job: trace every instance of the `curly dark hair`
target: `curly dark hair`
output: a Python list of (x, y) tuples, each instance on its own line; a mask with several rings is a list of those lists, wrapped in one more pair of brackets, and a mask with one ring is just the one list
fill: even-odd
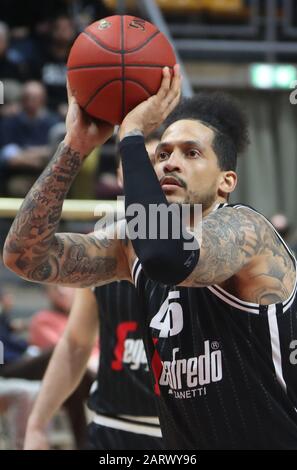
[(248, 128), (248, 122), (239, 102), (229, 95), (221, 92), (201, 92), (191, 98), (184, 98), (167, 119), (165, 123), (166, 128), (174, 122), (183, 119), (192, 119), (197, 120), (213, 130), (215, 134), (212, 146), (217, 156), (220, 168), (224, 171), (236, 169), (237, 159), (237, 155), (245, 150), (249, 143)]

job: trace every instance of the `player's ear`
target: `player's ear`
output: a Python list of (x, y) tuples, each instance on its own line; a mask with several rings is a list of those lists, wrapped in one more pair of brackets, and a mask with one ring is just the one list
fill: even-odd
[(228, 195), (233, 192), (237, 184), (237, 174), (233, 171), (229, 171), (221, 172), (219, 178), (219, 188), (218, 186), (219, 191), (219, 195), (223, 196), (227, 194)]

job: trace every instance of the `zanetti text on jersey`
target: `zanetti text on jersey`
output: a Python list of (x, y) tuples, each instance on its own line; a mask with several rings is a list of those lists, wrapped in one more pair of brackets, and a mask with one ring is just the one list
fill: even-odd
[(217, 341), (204, 341), (204, 353), (196, 357), (178, 359), (179, 348), (174, 348), (172, 352), (172, 361), (162, 361), (162, 370), (159, 381), (159, 386), (169, 386), (169, 393), (174, 394), (175, 398), (193, 398), (191, 397), (206, 395), (206, 387), (204, 386), (214, 382), (219, 382), (222, 378), (222, 354)]

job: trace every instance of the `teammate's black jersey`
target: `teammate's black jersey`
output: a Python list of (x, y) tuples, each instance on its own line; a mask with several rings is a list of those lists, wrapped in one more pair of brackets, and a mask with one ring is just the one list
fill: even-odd
[(157, 413), (151, 378), (148, 369), (147, 360), (142, 338), (142, 333), (139, 326), (139, 320), (140, 314), (137, 296), (135, 288), (131, 283), (124, 281), (109, 284), (95, 289), (99, 310), (100, 348), (100, 361), (97, 379), (97, 387), (91, 394), (89, 401), (89, 407), (97, 413), (110, 416), (123, 415), (129, 415), (137, 417), (156, 417)]
[[(260, 305), (240, 300), (216, 285), (200, 288), (171, 287), (162, 285), (148, 279), (143, 272), (140, 262), (136, 260), (133, 267), (133, 277), (142, 302), (143, 324), (146, 348), (155, 383), (155, 393), (159, 397), (158, 402), (161, 426), (165, 447), (169, 449), (297, 449), (297, 313), (296, 282), (293, 292), (285, 302), (272, 305)], [(229, 210), (237, 210), (237, 205)]]

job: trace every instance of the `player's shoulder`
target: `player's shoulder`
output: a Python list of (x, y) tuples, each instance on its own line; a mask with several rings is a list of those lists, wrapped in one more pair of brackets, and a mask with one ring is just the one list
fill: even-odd
[(290, 266), (292, 265), (292, 259), (295, 268), (296, 264), (295, 256), (292, 251), (270, 221), (260, 212), (249, 205), (239, 204), (230, 204), (222, 208), (223, 211), (229, 209), (229, 213), (231, 213), (233, 208), (233, 214), (234, 220), (237, 220), (236, 214), (241, 226), (241, 230), (253, 235), (247, 238), (254, 243), (257, 240), (264, 250), (268, 249), (270, 253), (279, 254), (291, 259)]
[(229, 241), (244, 249), (249, 247), (248, 252), (251, 247), (253, 254), (262, 254), (273, 251), (275, 253), (282, 252), (286, 256), (291, 256), (291, 253), (284, 241), (267, 218), (262, 214), (250, 206), (241, 204), (224, 204), (223, 206), (209, 214), (203, 221), (203, 235), (214, 234), (219, 235), (221, 240)]
[(236, 227), (251, 227), (252, 225), (261, 227), (265, 227), (269, 230), (274, 230), (272, 225), (265, 217), (265, 216), (251, 206), (243, 204), (229, 204), (220, 204), (218, 208), (210, 213), (205, 217), (205, 222), (218, 221), (221, 225), (221, 223), (234, 225)]

